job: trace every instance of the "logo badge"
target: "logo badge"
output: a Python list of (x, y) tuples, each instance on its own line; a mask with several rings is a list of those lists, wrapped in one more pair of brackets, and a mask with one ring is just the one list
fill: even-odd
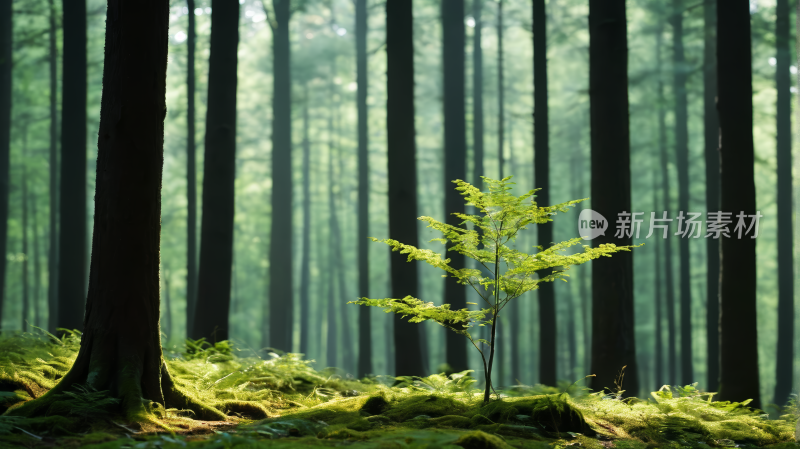
[(590, 209), (583, 209), (579, 216), (579, 223), (578, 230), (581, 237), (586, 240), (591, 240), (599, 236), (604, 235), (608, 227), (608, 222), (602, 215)]

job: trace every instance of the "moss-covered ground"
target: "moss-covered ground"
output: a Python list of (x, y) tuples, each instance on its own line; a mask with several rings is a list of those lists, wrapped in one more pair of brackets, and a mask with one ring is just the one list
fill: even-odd
[[(552, 448), (572, 446), (589, 448), (710, 447), (794, 447), (797, 414), (791, 406), (782, 416), (772, 418), (743, 404), (713, 401), (713, 396), (692, 387), (664, 388), (645, 399), (622, 398), (612, 392), (591, 393), (574, 385), (565, 391), (543, 386), (513, 388), (484, 405), (481, 392), (469, 374), (436, 375), (421, 379), (384, 377), (360, 379), (346, 379), (332, 371), (317, 371), (299, 356), (239, 350), (224, 342), (211, 346), (202, 342), (189, 342), (185, 350), (164, 353), (175, 381), (197, 398), (229, 415), (226, 422), (195, 421), (190, 412), (145, 403), (151, 417), (139, 422), (126, 421), (117, 411), (118, 401), (106, 392), (79, 386), (61, 395), (42, 416), (28, 418), (6, 413), (0, 417), (0, 447), (49, 448), (273, 448), (303, 447), (402, 448)], [(50, 390), (68, 370), (77, 356), (80, 334), (70, 334), (58, 340), (41, 332), (0, 336), (0, 412), (6, 412)]]

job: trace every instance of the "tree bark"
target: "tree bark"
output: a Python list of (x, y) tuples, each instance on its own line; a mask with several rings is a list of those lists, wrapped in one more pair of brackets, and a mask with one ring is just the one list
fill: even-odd
[[(756, 200), (754, 180), (754, 162), (750, 22), (749, 2), (745, 0), (717, 1), (718, 108), (720, 127), (720, 169), (721, 211), (732, 213), (733, 224), (738, 220), (735, 216), (741, 212), (751, 216), (756, 214)], [(759, 384), (756, 308), (756, 240), (747, 235), (738, 240), (730, 226), (730, 238), (721, 237), (720, 312), (720, 400), (741, 401), (752, 398), (751, 407), (761, 408)]]
[[(716, 108), (717, 86), (716, 33), (716, 2), (704, 2), (704, 92), (703, 96), (704, 118), (704, 144), (706, 183), (706, 211), (719, 211), (720, 188), (719, 183), (719, 122)], [(707, 391), (718, 391), (719, 377), (719, 278), (720, 271), (719, 240), (706, 237), (707, 257), (706, 294), (707, 298), (706, 317), (707, 365)]]
[[(609, 229), (605, 235), (592, 240), (596, 245), (612, 243), (619, 246), (632, 244), (630, 236), (615, 237), (611, 224), (615, 223), (619, 213), (631, 211), (630, 166), (628, 109), (626, 12), (624, 0), (589, 0), (590, 54), (590, 93), (592, 178), (591, 182), (592, 208), (608, 219)], [(593, 325), (592, 344), (592, 372), (598, 375), (592, 381), (592, 388), (599, 389), (613, 384), (625, 366), (624, 389), (634, 395), (638, 392), (638, 378), (633, 327), (634, 319), (632, 253), (623, 253), (611, 258), (603, 258), (594, 262), (592, 276)]]
[(87, 175), (86, 168), (87, 126), (87, 65), (86, 2), (81, 0), (64, 2), (63, 37), (63, 60), (61, 148), (59, 226), (58, 253), (58, 327), (70, 329), (80, 329), (83, 324), (87, 275), (86, 271), (87, 245), (86, 219), (87, 201), (86, 189)]
[[(417, 219), (416, 165), (415, 154), (413, 27), (412, 0), (394, 0), (386, 3), (387, 79), (387, 126), (388, 162), (389, 233), (391, 238), (412, 246), (418, 246)], [(425, 366), (422, 356), (422, 327), (401, 319), (399, 315), (394, 315), (394, 355), (396, 375), (425, 375)], [(407, 262), (407, 256), (392, 251), (390, 260), (393, 298), (402, 298), (408, 295), (418, 298), (418, 283), (417, 266)]]
[(131, 418), (143, 418), (146, 401), (156, 402), (167, 408), (191, 409), (202, 419), (224, 419), (224, 414), (193, 401), (174, 384), (162, 355), (159, 328), (159, 258), (161, 209), (160, 202), (162, 177), (169, 11), (169, 2), (165, 0), (109, 1), (107, 12), (102, 102), (98, 143), (97, 179), (95, 197), (94, 229), (87, 308), (80, 350), (73, 366), (57, 385), (40, 398), (28, 402), (8, 413), (20, 415), (44, 414), (57, 396), (75, 384), (85, 384), (98, 390), (109, 390), (113, 396), (120, 398), (122, 410)]
[(776, 77), (777, 99), (777, 177), (778, 243), (778, 329), (776, 383), (773, 403), (780, 405), (786, 404), (792, 391), (793, 381), (794, 343), (794, 291), (793, 287), (794, 277), (793, 254), (792, 185), (792, 161), (791, 88), (790, 68), (791, 62), (789, 45), (790, 33), (789, 19), (790, 13), (788, 0), (778, 0), (776, 11)]
[[(465, 213), (464, 197), (454, 187), (453, 180), (466, 178), (465, 72), (465, 55), (464, 0), (443, 0), (441, 4), (443, 74), (444, 142), (444, 200), (445, 223), (454, 226), (459, 226), (462, 220), (452, 213)], [(446, 361), (456, 373), (468, 369), (467, 344), (463, 336), (452, 332), (446, 332)], [(452, 278), (446, 278), (444, 284), (444, 303), (450, 304), (453, 311), (466, 308), (466, 287)], [(450, 252), (444, 255), (451, 260), (451, 266), (462, 269), (465, 265), (465, 258), (462, 254)]]
[(50, 244), (48, 262), (48, 298), (51, 305), (50, 310), (49, 326), (52, 332), (56, 332), (56, 328), (61, 326), (60, 313), (58, 301), (58, 230), (57, 226), (58, 220), (58, 181), (57, 177), (58, 169), (57, 144), (58, 139), (57, 128), (57, 54), (56, 39), (55, 8), (53, 0), (49, 0), (49, 53), (50, 109), (50, 135), (49, 158), (49, 181), (50, 191), (49, 195), (50, 205)]
[(303, 121), (302, 164), (303, 181), (302, 188), (303, 195), (302, 210), (303, 217), (300, 280), (300, 352), (308, 355), (309, 345), (310, 319), (311, 313), (309, 296), (310, 280), (310, 243), (311, 223), (310, 162), (309, 119), (309, 106), (310, 102), (308, 84), (304, 83)]
[(22, 324), (21, 328), (24, 333), (28, 331), (28, 323), (30, 312), (28, 275), (28, 198), (27, 175), (27, 168), (26, 164), (27, 152), (28, 124), (26, 120), (23, 125), (23, 133), (21, 179), (22, 213), (22, 250), (23, 258), (21, 262), (22, 303)]
[(473, 81), (472, 85), (473, 107), (473, 124), (472, 128), (473, 142), (473, 179), (472, 184), (481, 190), (483, 183), (481, 176), (485, 175), (483, 166), (484, 152), (484, 128), (483, 105), (483, 59), (481, 42), (482, 38), (482, 18), (483, 0), (473, 0), (473, 18), (475, 22), (473, 37)]
[(32, 296), (33, 300), (34, 323), (38, 327), (43, 327), (43, 319), (40, 301), (41, 297), (41, 265), (40, 260), (39, 231), (37, 209), (37, 193), (33, 192), (30, 196), (31, 218), (32, 216), (33, 248), (32, 252), (34, 277)]
[[(10, 136), (12, 93), (11, 85), (12, 75), (12, 58), (13, 54), (12, 47), (13, 41), (12, 0), (0, 0), (0, 254), (5, 254), (7, 246), (9, 175)], [(0, 257), (0, 320), (2, 320), (3, 310), (6, 264), (6, 257)]]
[[(655, 325), (654, 360), (655, 358), (654, 369), (655, 387), (660, 388), (664, 383), (663, 331), (662, 326), (663, 318), (662, 314), (663, 304), (662, 290), (661, 243), (657, 238), (654, 243), (655, 270), (655, 281), (654, 290), (655, 302), (654, 307), (655, 311), (654, 316)], [(653, 211), (658, 211), (658, 207), (657, 194), (658, 188), (656, 180), (657, 178), (657, 170), (654, 166), (652, 174), (653, 184)], [(653, 155), (653, 161), (657, 160), (658, 155)]]
[(212, 0), (212, 25), (210, 47), (206, 125), (201, 228), (200, 262), (198, 276), (197, 307), (192, 331), (194, 340), (205, 336), (211, 343), (229, 339), (229, 315), (232, 275), (236, 135), (237, 49), (238, 43), (239, 3), (227, 0)]
[[(367, 0), (356, 0), (356, 40), (357, 74), (358, 148), (358, 233), (359, 296), (369, 296), (370, 281), (369, 274), (369, 214), (369, 163), (368, 132), (368, 112), (367, 103), (368, 81), (366, 44), (367, 40)], [(360, 307), (359, 312), (359, 347), (358, 376), (362, 378), (373, 371), (372, 357), (371, 310), (367, 307)]]
[(187, 0), (188, 18), (187, 41), (187, 131), (187, 250), (186, 301), (186, 329), (187, 335), (193, 335), (192, 328), (196, 311), (197, 292), (197, 181), (195, 127), (195, 55), (196, 39), (195, 0)]
[(273, 25), (273, 110), (272, 133), (272, 190), (271, 194), (272, 216), (270, 233), (269, 272), (269, 296), (268, 300), (269, 334), (265, 345), (290, 352), (292, 348), (293, 309), (292, 237), (293, 223), (292, 195), (291, 85), (289, 24), (291, 15), (290, 0), (273, 0), (275, 19)]
[[(671, 18), (673, 33), (673, 87), (675, 98), (675, 132), (678, 182), (678, 197), (679, 213), (686, 215), (689, 211), (688, 138), (688, 119), (686, 86), (687, 72), (683, 42), (683, 0), (673, 0), (673, 14)], [(680, 237), (679, 243), (680, 273), (681, 370), (681, 385), (688, 385), (694, 382), (693, 368), (691, 311), (692, 307), (691, 294), (690, 262), (689, 241), (690, 235)]]
[[(661, 158), (661, 188), (663, 197), (662, 201), (664, 210), (669, 211), (671, 207), (670, 183), (668, 167), (669, 161), (667, 149), (666, 116), (663, 76), (661, 65), (661, 53), (663, 46), (663, 21), (658, 28), (656, 50), (658, 81), (658, 131), (659, 151)], [(667, 320), (667, 360), (668, 370), (666, 381), (671, 385), (677, 384), (677, 367), (678, 363), (677, 352), (677, 338), (675, 314), (675, 308), (676, 304), (674, 290), (672, 252), (672, 246), (667, 238), (664, 243), (665, 261), (665, 272), (666, 296), (665, 300)]]
[[(543, 188), (537, 194), (536, 203), (546, 206), (550, 204), (549, 193), (549, 132), (548, 127), (549, 115), (548, 108), (547, 47), (547, 21), (544, 0), (533, 0), (532, 5), (533, 9), (534, 83), (534, 147), (535, 151), (534, 176), (537, 188)], [(541, 284), (537, 292), (540, 306), (539, 315), (539, 344), (540, 348), (539, 375), (539, 382), (546, 385), (556, 386), (556, 349), (557, 331), (554, 284), (546, 282)], [(552, 246), (553, 234), (553, 227), (551, 223), (537, 225), (538, 244), (546, 248)], [(550, 272), (540, 274), (546, 276)]]

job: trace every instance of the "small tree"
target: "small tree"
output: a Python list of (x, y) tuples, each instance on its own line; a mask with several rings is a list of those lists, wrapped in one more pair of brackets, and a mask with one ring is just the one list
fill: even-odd
[[(447, 250), (457, 252), (478, 261), (490, 272), (490, 276), (482, 276), (481, 270), (468, 268), (456, 269), (449, 265), (450, 259), (442, 259), (441, 255), (430, 250), (417, 248), (391, 239), (380, 240), (402, 254), (408, 254), (408, 261), (420, 260), (445, 271), (460, 283), (471, 286), (489, 307), (478, 310), (451, 310), (449, 303), (437, 307), (431, 302), (426, 303), (411, 296), (400, 299), (375, 299), (363, 298), (348, 303), (385, 308), (387, 312), (411, 317), (409, 321), (415, 323), (431, 320), (467, 338), (481, 354), (486, 382), (484, 402), (488, 402), (492, 391), (491, 374), (495, 354), (494, 345), (498, 315), (509, 302), (526, 292), (537, 289), (540, 282), (551, 282), (558, 279), (566, 281), (566, 272), (572, 267), (602, 256), (610, 257), (613, 252), (629, 251), (630, 246), (619, 247), (613, 244), (604, 244), (594, 248), (584, 245), (581, 253), (566, 255), (560, 253), (582, 241), (580, 237), (556, 244), (546, 249), (540, 246), (536, 254), (525, 254), (506, 245), (515, 240), (518, 232), (532, 223), (547, 223), (557, 211), (566, 212), (572, 206), (584, 200), (574, 200), (552, 206), (541, 207), (534, 201), (536, 189), (518, 197), (509, 194), (512, 184), (510, 176), (499, 180), (482, 177), (489, 190), (486, 194), (463, 180), (453, 181), (469, 205), (473, 206), (484, 215), (455, 214), (464, 223), (471, 223), (475, 229), (467, 229), (446, 224), (424, 215), (418, 219), (429, 223), (428, 227), (441, 231), (445, 237), (431, 240), (453, 245)], [(491, 326), (490, 341), (473, 338), (470, 331), (474, 326)], [(488, 362), (481, 344), (488, 346)], [(535, 279), (532, 275), (543, 270), (544, 274)], [(500, 273), (500, 264), (505, 263), (505, 273)]]

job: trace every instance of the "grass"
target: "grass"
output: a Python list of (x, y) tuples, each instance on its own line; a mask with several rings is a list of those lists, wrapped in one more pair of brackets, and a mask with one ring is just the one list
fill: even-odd
[[(33, 418), (0, 415), (0, 447), (129, 448), (234, 448), (329, 447), (346, 445), (355, 448), (564, 448), (571, 446), (592, 448), (709, 447), (795, 447), (796, 410), (791, 406), (776, 420), (742, 403), (720, 402), (694, 386), (663, 388), (644, 400), (571, 388), (564, 392), (548, 386), (518, 387), (484, 406), (481, 390), (467, 373), (416, 378), (397, 378), (394, 387), (372, 379), (348, 380), (326, 371), (317, 371), (298, 355), (269, 353), (264, 357), (238, 350), (225, 341), (212, 346), (203, 341), (193, 341), (182, 353), (166, 354), (171, 373), (183, 388), (230, 416), (225, 423), (193, 420), (191, 412), (148, 404), (153, 419), (146, 422), (127, 422), (116, 413), (117, 401), (107, 392), (78, 387), (61, 395), (44, 416)], [(0, 336), (0, 412), (41, 395), (54, 386), (74, 362), (79, 347), (80, 333), (69, 333), (59, 339), (42, 332)]]

